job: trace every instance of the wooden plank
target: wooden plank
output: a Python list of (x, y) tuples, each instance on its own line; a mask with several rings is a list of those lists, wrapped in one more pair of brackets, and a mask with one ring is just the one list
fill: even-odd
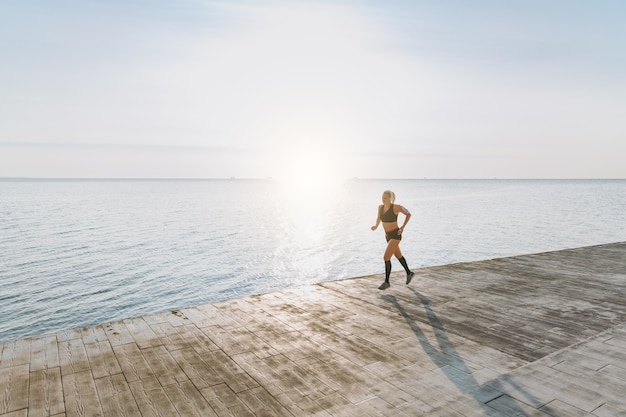
[(173, 417), (180, 416), (156, 378), (152, 377), (143, 380), (130, 382), (129, 385), (142, 416), (143, 417)]
[[(294, 415), (299, 416), (333, 417), (330, 413), (326, 412), (315, 399), (305, 395), (297, 389), (286, 391), (275, 396), (278, 401), (290, 412)], [(357, 414), (360, 415), (372, 415), (366, 412)], [(384, 415), (382, 412), (380, 415)]]
[(67, 341), (63, 341), (58, 343), (60, 365), (62, 374), (64, 376), (68, 374), (76, 373), (86, 371), (90, 371), (90, 366), (86, 351), (82, 341), (82, 339), (71, 339)]
[(202, 329), (203, 332), (228, 355), (235, 355), (246, 352), (269, 352), (263, 356), (279, 353), (253, 333), (242, 327), (236, 327), (232, 326), (227, 328), (223, 328), (219, 326), (210, 326)]
[[(626, 409), (614, 406), (613, 404), (608, 403), (604, 404), (596, 409), (590, 417), (621, 417), (626, 415)], [(568, 415), (574, 417), (573, 413)]]
[(0, 414), (0, 417), (27, 417), (28, 413), (28, 409), (24, 409), (20, 410), (4, 414)]
[(346, 358), (330, 350), (320, 352), (313, 366), (308, 366), (304, 360), (298, 362), (299, 365), (318, 379), (326, 386), (330, 387), (334, 391), (340, 391), (346, 387), (354, 386), (364, 381), (359, 373), (361, 368), (352, 363)]
[(57, 340), (60, 342), (66, 342), (74, 339), (78, 339), (82, 338), (82, 329), (78, 328), (76, 329), (65, 329), (60, 331), (56, 333)]
[(279, 354), (283, 354), (290, 359), (296, 361), (303, 358), (314, 355), (325, 347), (298, 331), (281, 331), (282, 329), (276, 332), (267, 329), (260, 333), (256, 333), (260, 338), (265, 340), (269, 349), (264, 349), (259, 351), (253, 350), (254, 354), (260, 358), (270, 357)]
[(116, 417), (120, 416), (129, 417), (142, 417), (141, 413), (126, 380), (122, 374), (107, 376), (95, 380), (96, 387), (105, 416)]
[(233, 359), (256, 381), (274, 395), (291, 390), (296, 389), (305, 396), (314, 395), (319, 392), (328, 393), (333, 390), (301, 366), (282, 355), (278, 355), (264, 358), (259, 358), (252, 353), (236, 355)]
[(205, 305), (181, 310), (182, 313), (195, 325), (200, 328), (211, 326), (220, 326), (223, 328), (240, 326), (240, 323), (234, 318), (226, 314), (222, 311), (220, 311), (217, 305)]
[(0, 415), (6, 413), (17, 411), (28, 407), (29, 368), (29, 364), (23, 364), (10, 367), (0, 368)]
[(166, 323), (167, 321), (166, 317), (164, 316), (171, 313), (167, 312), (165, 313), (160, 313), (148, 315), (143, 317), (147, 324), (151, 326), (151, 327), (156, 324)]
[(123, 372), (107, 338), (103, 341), (85, 344), (86, 351), (94, 378), (96, 379), (117, 374)]
[(203, 358), (214, 370), (232, 390), (238, 393), (258, 386), (258, 383), (248, 374), (231, 358), (221, 351), (215, 351), (204, 354)]
[(172, 326), (176, 327), (181, 326), (185, 326), (191, 324), (188, 318), (187, 318), (182, 310), (174, 310), (165, 315), (167, 320)]
[(165, 321), (150, 324), (151, 329), (153, 330), (156, 336), (160, 340), (167, 350), (171, 351), (186, 348), (190, 342), (178, 331), (179, 327), (173, 327), (166, 319)]
[(219, 350), (218, 346), (194, 324), (189, 324), (185, 326), (173, 326), (167, 321), (150, 325), (157, 337), (162, 340), (164, 346), (170, 351), (192, 347), (198, 352), (209, 352), (215, 350)]
[(98, 342), (108, 341), (105, 329), (102, 325), (97, 325), (99, 326), (89, 327), (81, 329), (81, 333), (83, 341), (85, 345)]
[(247, 373), (231, 358), (226, 355), (221, 351), (213, 351), (200, 355), (192, 349), (184, 349), (171, 352), (176, 361), (193, 382), (199, 389), (223, 383), (227, 383), (233, 391), (238, 392), (258, 386), (258, 383)]
[(108, 323), (105, 325), (103, 325), (106, 335), (110, 342), (113, 347), (127, 344), (135, 342), (134, 341), (133, 337), (124, 323), (120, 321), (116, 322)]
[(203, 396), (219, 416), (246, 417), (252, 417), (257, 415), (251, 411), (239, 397), (238, 395), (229, 388), (227, 384), (222, 383), (202, 389), (201, 392)]
[(189, 348), (187, 349), (182, 349), (170, 352), (176, 362), (194, 384), (194, 385), (200, 389), (219, 384), (224, 382), (223, 376), (220, 374), (203, 359), (194, 349)]
[(59, 367), (60, 365), (58, 348), (56, 335), (47, 335), (32, 339), (31, 348), (31, 366), (30, 371), (32, 372), (46, 369)]
[(60, 367), (52, 368), (49, 367), (30, 373), (29, 404), (29, 417), (45, 417), (65, 413), (65, 406), (64, 401)]
[(174, 406), (178, 411), (181, 416), (190, 417), (207, 417), (218, 416), (210, 405), (193, 384), (189, 381), (169, 385), (163, 388)]
[(141, 349), (162, 345), (163, 343), (157, 336), (149, 325), (145, 321), (142, 317), (129, 319), (123, 321), (138, 347)]
[(98, 417), (103, 416), (103, 412), (91, 372), (88, 370), (86, 371), (78, 372), (67, 374), (63, 374), (62, 380), (66, 411), (67, 417)]
[(321, 409), (330, 414), (334, 417), (347, 417), (354, 416), (354, 408), (353, 410), (354, 405), (351, 403), (340, 394), (335, 392), (335, 393), (329, 395), (322, 398), (316, 400), (318, 403)]
[(488, 406), (503, 413), (508, 416), (518, 416), (541, 417), (553, 417), (553, 415), (539, 410), (507, 395), (503, 395), (487, 403)]
[[(544, 406), (540, 408), (540, 410), (547, 413), (551, 416), (583, 417), (600, 417), (602, 414), (596, 414), (594, 409), (594, 414), (592, 414), (568, 404), (558, 400), (555, 400)], [(619, 414), (611, 414), (613, 417)]]
[(179, 332), (180, 336), (184, 338), (186, 346), (193, 348), (196, 352), (201, 354), (215, 351), (220, 349), (212, 340), (195, 325), (191, 324), (185, 326), (177, 327), (177, 331)]
[(128, 382), (136, 381), (144, 378), (153, 377), (153, 372), (149, 365), (146, 361), (136, 344), (132, 343), (112, 347), (124, 375)]
[(244, 403), (257, 415), (279, 417), (283, 416), (286, 417), (293, 417), (293, 414), (278, 401), (275, 397), (271, 395), (262, 387), (257, 387), (238, 393), (238, 394)]
[(0, 359), (0, 368), (8, 368), (31, 363), (30, 362), (31, 339), (20, 339), (22, 340), (17, 340), (5, 342)]
[(183, 326), (191, 324), (187, 318), (182, 311), (176, 310), (172, 310), (174, 311), (165, 312), (143, 317), (146, 322), (151, 326), (157, 324), (161, 324), (166, 323), (174, 327)]
[(157, 347), (145, 349), (141, 351), (146, 361), (150, 366), (153, 373), (163, 387), (179, 382), (188, 381), (189, 378), (163, 345)]

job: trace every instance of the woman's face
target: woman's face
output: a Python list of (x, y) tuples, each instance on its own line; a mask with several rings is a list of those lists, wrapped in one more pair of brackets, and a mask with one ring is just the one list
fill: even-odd
[(386, 205), (390, 203), (390, 198), (389, 194), (385, 193), (383, 193), (382, 198), (382, 203)]

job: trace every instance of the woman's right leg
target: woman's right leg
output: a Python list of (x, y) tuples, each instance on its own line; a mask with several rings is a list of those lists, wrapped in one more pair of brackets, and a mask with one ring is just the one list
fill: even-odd
[(386, 261), (390, 261), (393, 255), (397, 253), (399, 249), (400, 240), (394, 239), (390, 239), (387, 245), (387, 247), (384, 254), (384, 260)]

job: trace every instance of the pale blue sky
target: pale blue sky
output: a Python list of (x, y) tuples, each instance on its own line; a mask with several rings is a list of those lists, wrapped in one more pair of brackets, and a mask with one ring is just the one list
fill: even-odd
[(316, 176), (338, 178), (532, 178), (626, 177), (626, 1), (527, 0), (513, 1), (295, 1), (3, 0), (0, 6), (0, 177), (191, 177), (195, 178)]

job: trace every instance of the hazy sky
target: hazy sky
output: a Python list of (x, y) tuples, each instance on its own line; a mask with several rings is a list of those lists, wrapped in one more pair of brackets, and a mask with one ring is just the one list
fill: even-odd
[(193, 178), (317, 176), (339, 178), (447, 178), (626, 177), (626, 1), (532, 0), (239, 1), (165, 0), (1, 0), (0, 5), (0, 177), (182, 177)]

